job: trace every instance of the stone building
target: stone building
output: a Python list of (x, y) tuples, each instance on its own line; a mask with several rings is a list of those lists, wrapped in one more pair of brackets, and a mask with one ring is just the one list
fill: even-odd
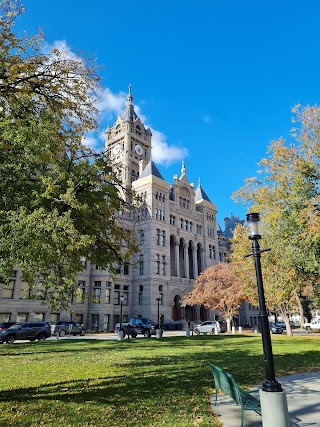
[(43, 301), (31, 301), (27, 299), (18, 269), (14, 272), (9, 286), (1, 285), (0, 321), (46, 320), (51, 321), (71, 318), (84, 324), (88, 330), (111, 330), (122, 314), (122, 321), (127, 321), (132, 317), (147, 317), (156, 321), (158, 314), (163, 324), (174, 327), (188, 321), (197, 321), (218, 318), (218, 313), (200, 306), (183, 306), (182, 299), (192, 289), (195, 279), (203, 269), (227, 258), (227, 241), (216, 220), (217, 210), (199, 182), (196, 187), (188, 180), (186, 167), (183, 161), (180, 176), (174, 175), (172, 184), (165, 181), (152, 159), (151, 153), (152, 133), (150, 128), (146, 128), (135, 112), (130, 86), (125, 109), (112, 126), (107, 128), (105, 150), (124, 186), (131, 188), (141, 197), (141, 206), (134, 218), (123, 214), (123, 220), (136, 234), (140, 247), (139, 253), (132, 258), (131, 262), (120, 265), (116, 275), (111, 276), (109, 272), (89, 263), (83, 258), (83, 271), (78, 274), (77, 280), (82, 296), (74, 299), (68, 312), (51, 312)]

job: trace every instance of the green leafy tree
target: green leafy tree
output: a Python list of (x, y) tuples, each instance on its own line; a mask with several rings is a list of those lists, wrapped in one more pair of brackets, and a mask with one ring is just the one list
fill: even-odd
[[(91, 60), (56, 49), (47, 54), (40, 53), (42, 35), (17, 37), (13, 31), (14, 22), (24, 10), (19, 1), (1, 1), (0, 6), (0, 195), (0, 271), (5, 278), (14, 266), (18, 265), (35, 298), (45, 299), (52, 307), (67, 306), (75, 287), (75, 275), (82, 269), (80, 259), (84, 256), (93, 263), (111, 270), (123, 260), (128, 260), (137, 249), (135, 239), (119, 213), (121, 209), (133, 209), (132, 196), (121, 187), (103, 153), (96, 153), (86, 147), (82, 142), (86, 132), (97, 126), (97, 112), (95, 105), (99, 91), (99, 80), (96, 68)], [(119, 196), (120, 190), (125, 193), (126, 203)]]
[(260, 212), (262, 220), (263, 238), (264, 245), (272, 248), (271, 252), (263, 254), (263, 261), (266, 266), (264, 277), (266, 296), (269, 308), (283, 315), (289, 332), (289, 314), (298, 307), (302, 310), (301, 299), (310, 291), (310, 283), (317, 283), (319, 276), (320, 222), (319, 211), (319, 153), (320, 108), (316, 106), (306, 107), (297, 106), (294, 110), (294, 121), (298, 126), (292, 130), (290, 145), (286, 143), (282, 138), (271, 143), (268, 152), (269, 156), (261, 160), (259, 173), (262, 178), (251, 178), (246, 180), (246, 184), (234, 195), (235, 199), (249, 205), (251, 211)]

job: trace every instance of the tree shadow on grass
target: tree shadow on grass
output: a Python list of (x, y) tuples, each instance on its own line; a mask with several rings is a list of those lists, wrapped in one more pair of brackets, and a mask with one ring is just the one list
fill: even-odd
[[(179, 357), (173, 356), (162, 356), (144, 357), (136, 360), (126, 361), (123, 365), (123, 372), (118, 375), (107, 377), (100, 376), (70, 381), (60, 381), (55, 383), (45, 384), (35, 387), (19, 388), (11, 390), (1, 390), (1, 401), (14, 401), (33, 399), (63, 399), (66, 394), (73, 400), (80, 402), (90, 397), (97, 401), (113, 400), (115, 389), (125, 399), (129, 387), (131, 396), (134, 389), (138, 393), (147, 394), (151, 392), (156, 399), (170, 390), (176, 393), (188, 394), (192, 384), (193, 392), (197, 393), (210, 386), (211, 376), (207, 362), (211, 361), (225, 370), (233, 374), (240, 386), (247, 388), (264, 379), (264, 365), (263, 358), (259, 355), (252, 355), (245, 351), (238, 350), (236, 354), (233, 350), (225, 350), (221, 353), (215, 352), (204, 354), (200, 351), (193, 354), (184, 354)], [(276, 367), (281, 375), (287, 372), (303, 372), (304, 368), (310, 371), (319, 369), (318, 359), (320, 354), (316, 351), (307, 351), (300, 354), (292, 354), (278, 355), (276, 359)], [(313, 368), (307, 361), (314, 361)], [(107, 355), (105, 360), (100, 363), (107, 363)], [(163, 383), (163, 387), (158, 386)]]
[[(191, 341), (180, 339), (170, 340), (174, 354), (159, 355), (159, 345), (146, 340), (144, 345), (149, 351), (154, 350), (153, 354), (143, 352), (143, 346), (138, 357), (126, 358), (122, 364), (109, 362), (109, 353), (104, 350), (116, 348), (117, 352), (136, 344), (120, 342), (101, 347), (104, 351), (100, 364), (110, 370), (110, 365), (116, 369), (110, 376), (99, 373), (90, 377), (69, 381), (60, 381), (43, 384), (36, 386), (1, 391), (1, 406), (6, 408), (7, 412), (3, 411), (1, 423), (2, 427), (13, 426), (27, 426), (38, 425), (26, 420), (35, 417), (40, 410), (48, 412), (62, 406), (66, 408), (84, 405), (88, 412), (108, 413), (110, 419), (123, 419), (126, 424), (118, 423), (118, 427), (139, 425), (130, 420), (128, 411), (134, 413), (136, 417), (146, 417), (146, 412), (151, 420), (140, 425), (147, 426), (160, 425), (165, 418), (184, 410), (187, 419), (207, 411), (209, 396), (212, 392), (213, 385), (211, 372), (206, 362), (211, 361), (232, 374), (241, 387), (248, 388), (262, 381), (265, 375), (263, 358), (262, 354), (252, 354), (252, 349), (248, 350), (244, 348), (245, 339), (231, 340), (229, 348), (219, 348), (219, 341), (224, 340), (222, 336), (212, 344), (212, 340), (201, 337), (197, 347), (193, 347)], [(277, 375), (308, 370), (319, 370), (318, 350), (291, 354), (278, 354), (275, 359)], [(43, 424), (57, 426), (77, 425), (76, 415), (68, 410), (56, 414), (56, 424)], [(7, 406), (15, 408), (24, 407), (23, 413), (15, 415), (15, 420), (13, 424)], [(66, 360), (63, 368), (68, 374), (68, 361)], [(176, 418), (176, 425), (194, 425), (180, 423)], [(94, 424), (80, 424), (83, 425), (107, 425), (109, 424)], [(161, 346), (166, 346), (167, 342), (161, 341)], [(189, 346), (190, 352), (183, 352)], [(50, 360), (48, 360), (48, 369), (50, 369)], [(82, 349), (74, 350), (81, 353)], [(54, 351), (52, 357), (56, 356)]]

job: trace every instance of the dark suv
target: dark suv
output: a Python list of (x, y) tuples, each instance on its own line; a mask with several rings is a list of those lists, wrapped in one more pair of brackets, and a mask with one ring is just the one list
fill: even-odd
[(7, 329), (12, 326), (16, 324), (18, 322), (2, 322), (4, 323), (0, 323), (0, 330), (4, 330)]
[(127, 333), (133, 337), (131, 338), (136, 338), (137, 334), (141, 334), (145, 336), (145, 337), (149, 337), (156, 334), (156, 330), (157, 326), (152, 320), (144, 318), (135, 318), (131, 319), (128, 325), (126, 333)]
[(51, 334), (56, 336), (58, 333), (60, 337), (63, 337), (68, 333), (75, 335), (78, 334), (81, 336), (84, 336), (86, 332), (85, 328), (77, 323), (72, 321), (58, 321), (51, 324)]
[(0, 330), (0, 343), (14, 343), (15, 340), (26, 340), (35, 341), (36, 339), (40, 340), (44, 340), (51, 336), (51, 331), (49, 322), (24, 322), (22, 323), (17, 323), (5, 330)]

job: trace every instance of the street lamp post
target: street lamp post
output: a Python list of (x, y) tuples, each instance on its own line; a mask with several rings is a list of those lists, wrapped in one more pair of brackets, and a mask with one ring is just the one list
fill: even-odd
[(161, 297), (160, 295), (157, 299), (156, 297), (157, 305), (157, 325), (156, 334), (156, 338), (161, 338), (162, 334), (161, 328), (160, 325), (160, 307)]
[(157, 299), (156, 297), (157, 303), (157, 317), (158, 329), (160, 329), (160, 303), (161, 299), (159, 296)]
[(123, 321), (122, 323), (123, 317), (123, 306), (124, 298), (122, 294), (120, 297), (120, 331), (122, 331), (122, 325)]
[(238, 326), (240, 335), (242, 332), (241, 317), (241, 305), (239, 305), (238, 308), (238, 321), (239, 325)]
[(269, 327), (268, 313), (266, 309), (265, 298), (260, 258), (262, 253), (271, 249), (261, 250), (258, 242), (261, 238), (259, 231), (259, 222), (260, 218), (258, 213), (249, 213), (245, 216), (250, 227), (249, 238), (252, 242), (252, 253), (246, 256), (253, 256), (255, 268), (260, 311), (259, 316), (261, 329), (264, 357), (266, 375), (266, 379), (262, 385), (262, 389), (260, 393), (263, 424), (264, 427), (270, 427), (274, 426), (275, 420), (278, 427), (289, 427), (290, 423), (288, 413), (286, 395), (282, 388), (280, 383), (276, 380), (270, 332)]

